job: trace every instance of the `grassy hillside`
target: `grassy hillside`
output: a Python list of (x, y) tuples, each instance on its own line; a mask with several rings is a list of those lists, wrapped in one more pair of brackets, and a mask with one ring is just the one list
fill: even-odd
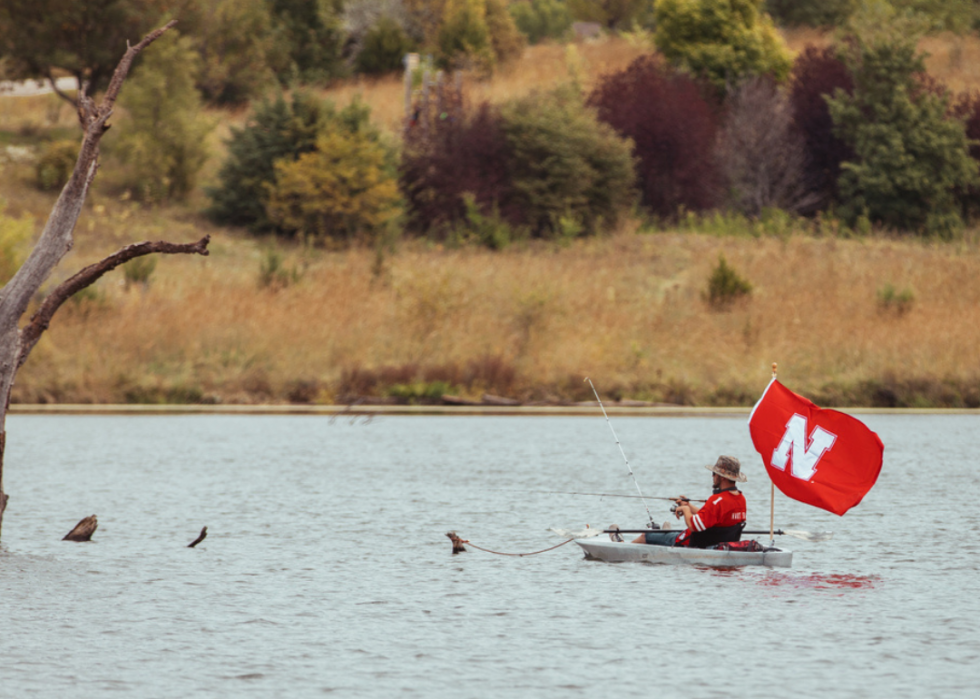
[[(205, 200), (199, 192), (184, 206), (146, 209), (96, 187), (79, 222), (76, 247), (60, 271), (62, 278), (124, 244), (143, 239), (195, 240), (207, 231), (214, 236), (210, 258), (160, 258), (148, 284), (125, 286), (118, 272), (63, 309), (17, 378), (15, 402), (230, 402), (339, 401), (366, 394), (419, 401), (446, 392), (477, 398), (485, 391), (538, 402), (587, 399), (582, 377), (590, 375), (609, 396), (689, 404), (750, 404), (767, 380), (770, 361), (779, 361), (784, 382), (822, 402), (841, 405), (980, 405), (980, 246), (973, 231), (955, 243), (928, 243), (877, 236), (857, 240), (830, 232), (795, 231), (760, 237), (641, 229), (635, 221), (606, 237), (560, 246), (542, 243), (515, 245), (499, 253), (476, 248), (447, 249), (421, 241), (401, 241), (395, 254), (378, 259), (373, 249), (330, 251), (257, 239), (240, 231), (213, 227), (198, 213)], [(73, 134), (73, 115), (52, 96), (0, 99), (0, 193), (10, 216), (32, 215), (39, 230), (54, 198), (32, 187), (32, 166), (19, 149), (46, 137)], [(469, 99), (506, 99), (566, 78), (570, 68), (588, 85), (598, 75), (625, 66), (645, 49), (634, 41), (612, 40), (569, 48), (534, 46), (519, 67), (488, 82), (468, 85)], [(931, 71), (956, 89), (978, 86), (980, 43), (975, 38), (927, 38)], [(360, 94), (380, 123), (397, 133), (402, 107), (402, 83), (396, 79), (342, 85), (323, 93), (341, 104)], [(756, 287), (750, 297), (725, 311), (712, 310), (702, 297), (720, 253)], [(220, 162), (221, 139), (245, 114), (221, 113), (210, 177)], [(260, 285), (261, 269), (278, 259), (284, 282)], [(823, 37), (801, 32), (788, 37), (793, 49)], [(894, 302), (904, 291), (913, 298), (905, 309)]]

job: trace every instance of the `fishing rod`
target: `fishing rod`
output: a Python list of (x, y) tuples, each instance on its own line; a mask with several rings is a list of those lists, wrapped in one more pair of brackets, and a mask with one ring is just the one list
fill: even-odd
[(656, 529), (658, 528), (653, 518), (642, 492), (619, 440), (604, 408), (604, 406), (594, 385), (590, 378), (586, 377), (585, 381), (589, 383), (610, 429), (612, 433), (626, 464), (628, 470), (636, 488), (640, 499), (642, 501), (648, 517), (651, 528)]
[(495, 491), (514, 492), (544, 494), (559, 494), (589, 496), (600, 497), (610, 497), (636, 499), (643, 497), (647, 499), (651, 499), (675, 502), (679, 500), (693, 502), (707, 502), (703, 499), (698, 499), (688, 498), (684, 496), (673, 497), (657, 496), (647, 496), (623, 494), (597, 493), (573, 491), (554, 491), (511, 489), (489, 489)]

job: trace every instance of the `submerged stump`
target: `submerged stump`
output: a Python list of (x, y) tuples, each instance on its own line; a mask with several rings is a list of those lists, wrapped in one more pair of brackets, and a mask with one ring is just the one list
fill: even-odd
[(67, 541), (85, 542), (90, 540), (97, 528), (98, 524), (96, 516), (92, 515), (81, 520), (62, 540)]
[(205, 525), (202, 529), (198, 537), (186, 547), (193, 548), (205, 539), (207, 535), (207, 528)]
[(466, 552), (464, 545), (465, 541), (460, 538), (455, 532), (449, 532), (445, 535), (451, 540), (453, 546), (452, 553), (455, 554)]

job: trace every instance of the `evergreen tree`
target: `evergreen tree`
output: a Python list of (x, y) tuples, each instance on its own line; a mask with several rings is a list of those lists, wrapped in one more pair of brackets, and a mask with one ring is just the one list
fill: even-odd
[(922, 82), (925, 75), (924, 56), (916, 51), (922, 25), (900, 17), (887, 4), (877, 4), (859, 14), (844, 45), (844, 58), (855, 84), (850, 95), (839, 88), (828, 102), (837, 135), (853, 149), (855, 160), (843, 163), (839, 184), (843, 215), (854, 222), (859, 216), (896, 228), (948, 236), (962, 226), (955, 191), (977, 182), (977, 163), (970, 158), (964, 122), (948, 115), (949, 97), (946, 89)]
[(657, 48), (673, 64), (681, 67), (712, 85), (720, 96), (747, 77), (768, 75), (781, 82), (788, 76), (792, 65), (791, 56), (775, 29), (770, 17), (760, 10), (763, 0), (656, 0), (655, 11), (656, 27), (654, 37)]
[(328, 109), (326, 105), (311, 95), (297, 91), (289, 103), (280, 95), (274, 102), (264, 101), (256, 107), (243, 128), (233, 128), (227, 144), (228, 155), (218, 174), (220, 185), (207, 191), (212, 201), (209, 213), (216, 221), (234, 225), (245, 225), (255, 230), (267, 230), (273, 227), (266, 215), (267, 185), (274, 181), (276, 160), (295, 159), (304, 153), (314, 150), (318, 131)]
[(296, 80), (306, 83), (326, 80), (337, 75), (342, 69), (341, 54), (343, 39), (341, 28), (341, 0), (268, 0), (273, 20), (274, 40), (275, 45), (271, 55), (274, 69), (283, 85), (287, 85)]

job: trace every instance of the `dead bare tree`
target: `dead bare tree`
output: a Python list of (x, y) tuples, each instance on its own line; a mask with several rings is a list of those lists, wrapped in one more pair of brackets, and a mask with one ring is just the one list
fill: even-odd
[(3, 460), (6, 441), (5, 420), (15, 376), (62, 304), (75, 293), (93, 283), (106, 273), (131, 259), (152, 253), (175, 254), (181, 253), (208, 255), (209, 235), (194, 243), (178, 244), (163, 241), (139, 243), (125, 247), (101, 261), (86, 267), (57, 287), (45, 300), (23, 328), (19, 324), (32, 299), (73, 245), (73, 232), (87, 194), (98, 168), (101, 138), (109, 128), (108, 122), (121, 87), (136, 56), (177, 22), (172, 22), (148, 34), (136, 46), (129, 46), (116, 68), (106, 93), (97, 105), (86, 93), (88, 88), (83, 86), (78, 99), (78, 114), (84, 134), (79, 156), (71, 176), (55, 204), (39, 239), (25, 262), (10, 281), (0, 291), (0, 530), (8, 498), (3, 489)]
[(730, 206), (750, 216), (759, 216), (765, 208), (777, 208), (800, 213), (812, 210), (821, 200), (808, 186), (805, 169), (806, 155), (803, 138), (794, 127), (788, 97), (771, 79), (754, 77), (738, 87), (729, 98), (729, 105), (718, 143), (718, 153), (729, 187)]

